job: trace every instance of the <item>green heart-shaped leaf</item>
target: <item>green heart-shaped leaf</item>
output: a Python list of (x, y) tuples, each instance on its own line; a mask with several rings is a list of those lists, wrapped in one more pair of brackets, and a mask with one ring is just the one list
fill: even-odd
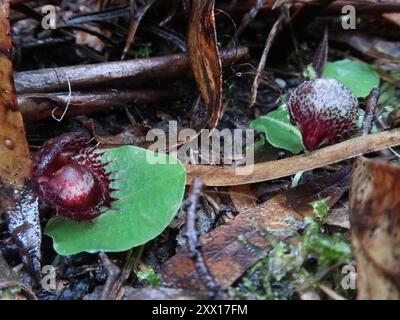
[[(111, 183), (113, 188), (120, 189), (112, 194), (119, 200), (112, 204), (119, 210), (107, 210), (92, 222), (77, 222), (59, 217), (53, 218), (45, 228), (45, 233), (53, 238), (55, 251), (62, 255), (69, 255), (84, 251), (91, 252), (105, 251), (112, 252), (123, 251), (143, 244), (156, 237), (168, 226), (180, 207), (184, 194), (186, 179), (185, 167), (174, 157), (131, 146), (125, 146), (106, 150), (102, 158), (105, 161), (113, 160), (106, 168), (114, 173), (112, 177), (117, 180)], [(159, 163), (152, 164), (155, 156)]]
[(291, 124), (287, 108), (284, 104), (275, 111), (271, 112), (252, 121), (250, 125), (250, 128), (265, 134), (266, 138), (271, 145), (277, 148), (285, 149), (295, 154), (299, 153), (304, 150), (304, 148), (300, 131), (297, 126)]
[(334, 78), (341, 82), (351, 89), (355, 95), (359, 98), (364, 98), (368, 96), (371, 91), (374, 87), (379, 87), (380, 79), (378, 74), (368, 65), (364, 63), (359, 62), (346, 59), (334, 62), (327, 62), (324, 69), (323, 77), (330, 78)]

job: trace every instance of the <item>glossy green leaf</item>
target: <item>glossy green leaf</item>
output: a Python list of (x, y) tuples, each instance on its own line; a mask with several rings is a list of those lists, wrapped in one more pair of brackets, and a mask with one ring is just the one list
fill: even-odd
[(250, 128), (265, 134), (266, 138), (270, 144), (277, 148), (281, 148), (289, 151), (295, 154), (299, 153), (304, 150), (301, 134), (297, 126), (291, 124), (287, 107), (283, 105), (276, 110), (258, 118), (252, 121), (250, 125)]
[(378, 74), (368, 65), (364, 63), (359, 62), (346, 59), (338, 61), (334, 62), (327, 62), (324, 69), (323, 77), (330, 78), (334, 78), (341, 82), (351, 89), (355, 95), (359, 98), (364, 98), (368, 96), (371, 90), (375, 87), (379, 87), (380, 80)]
[[(180, 207), (184, 194), (186, 179), (185, 167), (174, 157), (131, 146), (125, 146), (116, 148), (107, 149), (102, 157), (105, 161), (114, 160), (106, 168), (113, 172), (113, 178), (117, 179), (111, 185), (119, 190), (112, 194), (119, 200), (113, 203), (119, 210), (107, 210), (92, 222), (76, 222), (59, 217), (53, 218), (46, 227), (45, 233), (53, 238), (55, 251), (62, 255), (69, 255), (84, 251), (89, 252), (95, 252), (102, 251), (115, 252), (127, 250), (133, 247), (141, 245), (156, 237), (168, 226)], [(150, 160), (154, 160), (155, 155), (160, 163), (152, 164)]]

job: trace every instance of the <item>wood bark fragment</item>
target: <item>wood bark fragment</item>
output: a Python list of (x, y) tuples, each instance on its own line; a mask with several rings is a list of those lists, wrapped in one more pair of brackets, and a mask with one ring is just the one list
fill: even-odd
[(18, 109), (13, 79), (13, 67), (11, 59), (12, 44), (10, 34), (10, 25), (8, 20), (9, 10), (9, 3), (5, 0), (0, 0), (0, 204), (6, 215), (9, 231), (20, 249), (24, 262), (38, 281), (40, 277), (40, 257), (41, 234), (37, 198), (32, 191), (29, 185), (31, 168), (31, 162), (28, 144), (25, 135), (25, 131), (22, 116)]
[(400, 299), (400, 171), (400, 167), (379, 161), (373, 161), (360, 156), (355, 163), (354, 168), (350, 201), (350, 218), (352, 234), (352, 241), (357, 264), (357, 299)]

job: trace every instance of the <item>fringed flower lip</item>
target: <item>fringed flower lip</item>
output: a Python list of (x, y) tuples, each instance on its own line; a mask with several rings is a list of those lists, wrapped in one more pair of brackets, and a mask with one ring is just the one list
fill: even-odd
[(63, 134), (50, 140), (44, 144), (36, 155), (32, 169), (32, 181), (40, 198), (43, 200), (61, 216), (77, 221), (92, 220), (100, 215), (102, 207), (112, 208), (112, 203), (117, 200), (111, 194), (118, 189), (114, 189), (109, 185), (116, 180), (111, 178), (112, 172), (107, 172), (106, 167), (111, 162), (105, 162), (101, 161), (102, 152), (97, 151), (97, 146), (90, 146), (90, 139), (88, 135), (80, 132), (72, 132)]
[(357, 129), (357, 125), (359, 106), (357, 98), (350, 89), (335, 79), (331, 78), (318, 78), (313, 80), (304, 82), (297, 87), (290, 97), (288, 104), (289, 113), (292, 122), (298, 126), (301, 132), (305, 148), (309, 151), (315, 150), (327, 141), (335, 143), (341, 139), (347, 134)]

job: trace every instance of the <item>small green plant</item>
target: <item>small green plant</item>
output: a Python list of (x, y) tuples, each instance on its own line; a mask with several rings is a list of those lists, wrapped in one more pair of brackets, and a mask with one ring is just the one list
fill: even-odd
[(231, 99), (233, 98), (233, 94), (237, 87), (236, 83), (233, 79), (229, 79), (224, 82), (223, 91), (223, 95), (225, 99)]
[(138, 45), (138, 47), (134, 52), (133, 54), (136, 59), (144, 58), (148, 58), (152, 52), (151, 45), (152, 47), (152, 43), (150, 42), (146, 42), (148, 43), (143, 43)]
[(157, 287), (159, 286), (161, 282), (161, 278), (159, 274), (157, 274), (153, 268), (149, 267), (144, 271), (138, 271), (137, 273), (137, 277), (141, 280), (146, 282), (151, 286)]
[(308, 64), (302, 75), (303, 75), (303, 77), (307, 78), (313, 80), (311, 79), (315, 79), (317, 78), (317, 74), (312, 65), (313, 64)]
[[(326, 199), (322, 199), (311, 204), (314, 212), (314, 216), (306, 219), (304, 231), (288, 243), (276, 239), (269, 234), (266, 235), (271, 244), (272, 248), (266, 257), (261, 260), (248, 271), (235, 288), (231, 288), (230, 293), (234, 298), (259, 299), (288, 299), (299, 298), (298, 294), (313, 288), (317, 288), (319, 284), (328, 281), (336, 288), (340, 289), (339, 284), (342, 278), (340, 265), (352, 263), (352, 254), (350, 245), (343, 235), (338, 233), (328, 234), (325, 225), (325, 220), (329, 210)], [(351, 297), (354, 292), (341, 292), (341, 294)]]
[(333, 234), (327, 234), (324, 227), (325, 219), (329, 211), (329, 208), (326, 203), (325, 199), (310, 203), (312, 204), (314, 212), (314, 218), (306, 218), (307, 227), (306, 227), (302, 237), (303, 246), (308, 254), (316, 254), (318, 257), (318, 266), (322, 269), (332, 264), (339, 262), (350, 262), (352, 251), (348, 242), (344, 240), (342, 235), (337, 233)]
[(386, 119), (390, 113), (400, 108), (400, 97), (397, 97), (395, 84), (400, 82), (400, 70), (393, 70), (389, 72), (390, 80), (389, 82), (385, 82), (381, 87), (381, 92), (379, 100), (379, 104), (383, 111), (383, 115)]
[(316, 219), (323, 223), (325, 222), (325, 219), (330, 209), (325, 198), (321, 200), (315, 201), (311, 203), (312, 208), (313, 206), (313, 211)]

